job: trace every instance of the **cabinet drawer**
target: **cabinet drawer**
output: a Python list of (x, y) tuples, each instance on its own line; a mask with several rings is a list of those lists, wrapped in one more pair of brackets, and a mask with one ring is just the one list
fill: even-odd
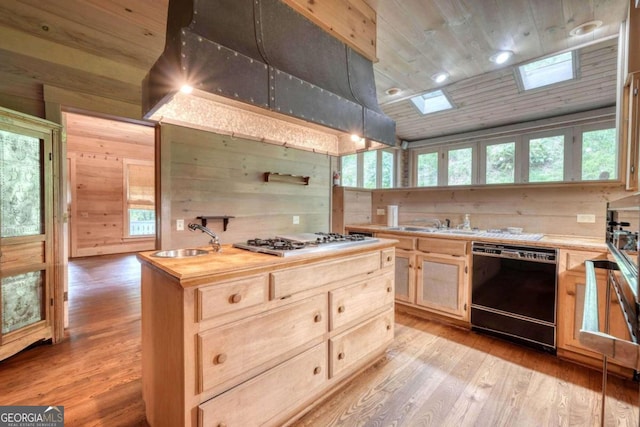
[(259, 367), (264, 364), (266, 369), (270, 363), (277, 363), (277, 358), (323, 335), (327, 330), (327, 294), (321, 294), (314, 297), (267, 312), (262, 315), (256, 316), (198, 334), (199, 364), (199, 390), (204, 391), (223, 383), (236, 379), (238, 383), (252, 374), (251, 370)]
[(379, 270), (381, 265), (381, 258), (380, 251), (374, 252), (328, 262), (322, 264), (279, 271), (271, 273), (270, 286), (271, 299), (276, 299), (284, 297), (333, 282), (346, 279), (350, 277)]
[(327, 343), (322, 343), (225, 393), (198, 406), (199, 425), (205, 427), (216, 427), (224, 425), (228, 427), (258, 425), (275, 425), (279, 422), (278, 415), (304, 402), (304, 400), (327, 381)]
[(393, 239), (398, 240), (398, 243), (394, 246), (399, 249), (411, 250), (415, 250), (415, 238), (404, 236), (397, 234), (392, 234), (376, 233), (376, 237), (389, 239)]
[(381, 251), (381, 268), (384, 268), (389, 267), (394, 265), (395, 261), (395, 248), (392, 248)]
[(461, 240), (448, 240), (436, 238), (419, 238), (417, 244), (419, 250), (424, 252), (444, 254), (459, 256), (465, 256), (468, 252), (468, 242)]
[(565, 269), (567, 270), (579, 272), (585, 272), (584, 262), (587, 260), (598, 259), (606, 259), (606, 253), (598, 252), (576, 251), (566, 251), (562, 250), (560, 253), (560, 261), (561, 265), (564, 261)]
[(268, 275), (263, 275), (255, 276), (229, 282), (200, 288), (196, 290), (196, 294), (198, 311), (198, 320), (201, 321), (234, 311), (266, 302), (268, 299)]
[(394, 318), (393, 307), (388, 311), (375, 317), (363, 324), (353, 328), (337, 336), (330, 340), (330, 378), (347, 371), (369, 356), (384, 348), (393, 340), (394, 334)]
[(334, 330), (360, 318), (364, 318), (369, 314), (385, 306), (392, 304), (394, 299), (394, 291), (393, 287), (394, 273), (390, 273), (363, 281), (351, 286), (331, 291), (329, 295), (330, 301), (330, 329)]

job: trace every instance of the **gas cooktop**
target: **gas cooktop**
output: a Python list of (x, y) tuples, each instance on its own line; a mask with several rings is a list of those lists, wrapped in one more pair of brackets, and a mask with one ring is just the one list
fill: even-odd
[(308, 254), (333, 250), (364, 244), (375, 243), (378, 239), (356, 234), (347, 235), (336, 233), (303, 233), (301, 234), (282, 235), (271, 238), (257, 238), (248, 240), (243, 243), (234, 243), (233, 247), (256, 252), (269, 254), (283, 257), (287, 256)]

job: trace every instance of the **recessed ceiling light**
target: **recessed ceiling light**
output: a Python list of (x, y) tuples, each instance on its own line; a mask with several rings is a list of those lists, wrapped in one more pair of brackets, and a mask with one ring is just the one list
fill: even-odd
[(502, 64), (506, 62), (512, 57), (513, 53), (512, 51), (499, 51), (494, 54), (489, 58), (491, 62), (493, 62), (497, 64)]
[(187, 84), (184, 84), (180, 89), (181, 92), (187, 94), (188, 94), (192, 93), (193, 89), (193, 87)]
[(393, 87), (388, 89), (384, 92), (388, 95), (392, 95), (391, 96), (398, 94), (401, 90), (400, 89), (396, 87)]
[(572, 29), (569, 34), (572, 36), (581, 36), (589, 34), (594, 31), (602, 25), (602, 21), (598, 20), (586, 22)]
[(448, 79), (449, 78), (449, 74), (445, 72), (435, 73), (431, 78), (437, 83), (442, 83)]

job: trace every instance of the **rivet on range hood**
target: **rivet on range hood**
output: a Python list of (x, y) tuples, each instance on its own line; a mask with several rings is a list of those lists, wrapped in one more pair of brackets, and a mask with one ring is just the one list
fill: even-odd
[[(143, 115), (148, 119), (335, 155), (396, 145), (395, 123), (380, 110), (377, 101), (372, 63), (279, 0), (170, 0), (169, 4), (165, 50), (143, 81)], [(185, 84), (194, 90), (189, 95), (179, 90)], [(365, 141), (352, 141), (351, 134), (363, 136)]]

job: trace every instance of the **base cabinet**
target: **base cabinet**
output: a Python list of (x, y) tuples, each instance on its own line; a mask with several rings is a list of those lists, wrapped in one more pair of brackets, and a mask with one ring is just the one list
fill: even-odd
[[(593, 366), (602, 369), (602, 355), (582, 346), (579, 340), (579, 332), (582, 326), (586, 280), (583, 262), (587, 259), (594, 259), (605, 256), (599, 253), (589, 253), (572, 252), (561, 254), (566, 258), (577, 260), (582, 260), (582, 262), (567, 263), (569, 268), (559, 274), (558, 291), (558, 356)], [(630, 340), (629, 332), (614, 291), (610, 293), (609, 308), (609, 333), (622, 339)], [(606, 272), (597, 272), (600, 330), (605, 332), (605, 304), (599, 303), (606, 300), (606, 293), (607, 281)], [(615, 359), (609, 359), (609, 366), (612, 371), (625, 374), (630, 372), (616, 364)]]
[(388, 238), (393, 238), (399, 241), (396, 247), (395, 278), (396, 299), (397, 306), (418, 315), (426, 313), (433, 314), (465, 323), (469, 322), (469, 255), (469, 242), (465, 240), (455, 240), (377, 233), (375, 237)]
[(286, 423), (330, 393), (336, 387), (379, 358), (394, 338), (394, 291), (395, 249), (388, 244), (383, 247), (332, 258), (268, 267), (265, 272), (227, 279), (228, 274), (206, 276), (198, 279), (196, 285), (184, 287), (180, 280), (142, 261), (142, 350), (143, 394), (148, 424), (152, 426), (278, 426)]
[(466, 259), (443, 255), (419, 255), (417, 259), (418, 274), (417, 279), (417, 305), (464, 319), (467, 311), (466, 300), (466, 285), (467, 267)]

